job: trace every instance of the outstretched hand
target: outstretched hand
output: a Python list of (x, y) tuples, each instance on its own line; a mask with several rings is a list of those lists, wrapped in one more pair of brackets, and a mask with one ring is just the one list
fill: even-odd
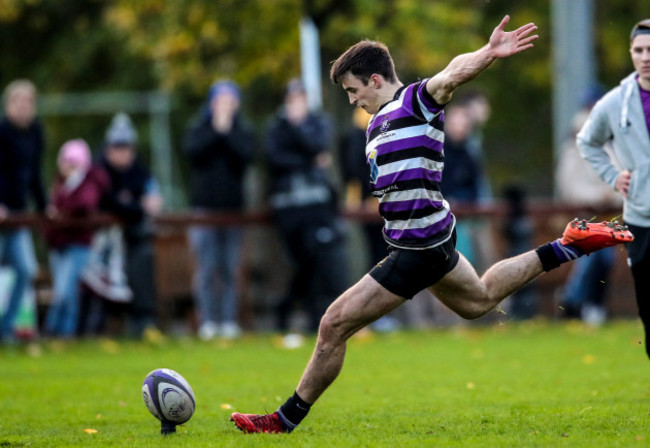
[(504, 30), (510, 19), (509, 15), (506, 15), (498, 26), (494, 30), (489, 40), (489, 43), (493, 56), (497, 58), (504, 58), (518, 53), (533, 47), (532, 42), (538, 38), (538, 35), (529, 35), (533, 32), (537, 30), (537, 26), (533, 23), (529, 23), (511, 32), (507, 32)]

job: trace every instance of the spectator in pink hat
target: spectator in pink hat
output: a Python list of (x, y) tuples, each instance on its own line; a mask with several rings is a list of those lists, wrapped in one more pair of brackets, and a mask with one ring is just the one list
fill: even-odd
[(49, 221), (45, 234), (50, 250), (50, 265), (53, 281), (53, 298), (45, 323), (45, 333), (54, 337), (72, 338), (76, 333), (79, 308), (79, 288), (80, 278), (89, 256), (94, 229), (87, 227), (80, 227), (78, 223), (70, 222), (76, 218), (86, 217), (97, 211), (101, 199), (109, 187), (109, 178), (101, 167), (92, 166), (90, 150), (86, 142), (80, 139), (66, 141), (60, 149), (57, 161), (58, 171), (51, 191), (51, 202), (47, 209)]

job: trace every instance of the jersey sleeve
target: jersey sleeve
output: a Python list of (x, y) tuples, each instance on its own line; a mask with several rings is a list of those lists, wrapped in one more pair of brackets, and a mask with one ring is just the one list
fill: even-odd
[(423, 80), (414, 86), (413, 93), (412, 105), (414, 113), (429, 122), (438, 116), (442, 112), (444, 105), (439, 105), (427, 90), (426, 86), (428, 78)]

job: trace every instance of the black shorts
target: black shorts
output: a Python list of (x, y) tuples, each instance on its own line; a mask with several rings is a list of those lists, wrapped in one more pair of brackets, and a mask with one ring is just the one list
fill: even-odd
[(456, 233), (455, 229), (448, 241), (432, 249), (420, 250), (412, 250), (389, 247), (389, 255), (370, 270), (369, 275), (389, 291), (399, 296), (409, 299), (422, 290), (435, 284), (458, 264), (459, 254), (456, 250)]

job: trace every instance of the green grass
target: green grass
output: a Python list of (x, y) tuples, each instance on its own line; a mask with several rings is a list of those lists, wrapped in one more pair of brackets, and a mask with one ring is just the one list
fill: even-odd
[[(313, 339), (295, 351), (279, 348), (273, 335), (249, 336), (233, 343), (215, 342), (205, 343), (190, 339), (169, 340), (161, 344), (103, 340), (0, 349), (0, 447), (92, 447), (96, 446), (127, 447), (258, 447), (277, 446), (306, 447), (539, 447), (638, 447), (650, 445), (650, 367), (641, 342), (643, 333), (639, 321), (618, 321), (594, 330), (578, 324), (564, 325), (541, 322), (388, 334), (351, 340), (342, 375), (315, 406), (303, 425), (290, 435), (243, 435), (227, 420), (232, 409), (247, 412), (273, 411), (292, 393), (312, 349)], [(159, 423), (147, 412), (141, 397), (141, 383), (148, 372), (161, 366), (175, 369), (191, 382), (198, 404), (194, 415), (176, 434), (165, 438), (159, 435)]]

